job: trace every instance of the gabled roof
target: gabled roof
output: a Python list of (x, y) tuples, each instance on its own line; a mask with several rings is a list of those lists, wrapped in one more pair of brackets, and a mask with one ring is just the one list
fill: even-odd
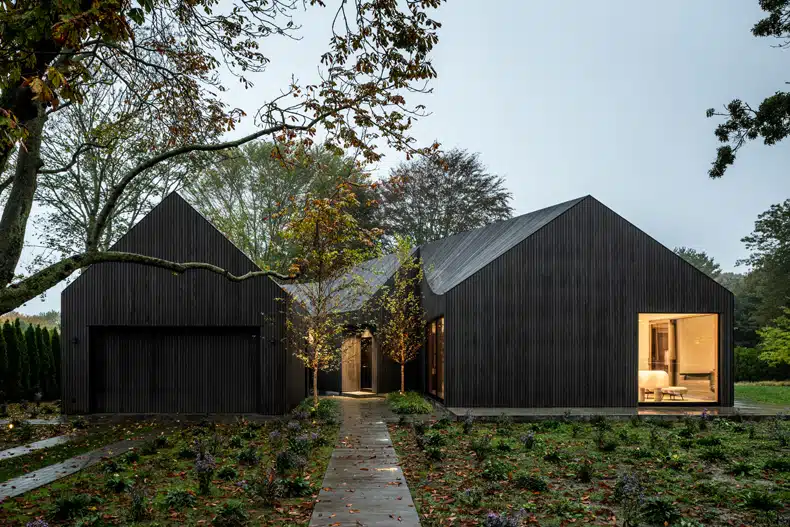
[[(366, 261), (356, 266), (339, 280), (340, 283), (338, 287), (342, 288), (335, 299), (337, 303), (336, 310), (340, 312), (348, 312), (358, 310), (377, 292), (381, 289), (398, 268), (398, 259), (396, 254), (388, 254)], [(305, 305), (306, 301), (303, 294), (306, 288), (310, 288), (313, 284), (303, 284), (299, 285), (282, 283), (281, 287), (298, 301)], [(365, 284), (362, 288), (355, 283)]]
[[(420, 246), (420, 256), (422, 260), (425, 279), (434, 294), (444, 294), (496, 259), (587, 197), (582, 197), (509, 219), (464, 232)], [(346, 284), (358, 279), (367, 285), (363, 288), (347, 287), (338, 297), (338, 312), (348, 312), (358, 310), (385, 284), (398, 268), (397, 255), (389, 254), (364, 262), (353, 269), (342, 279)], [(295, 285), (281, 284), (282, 288), (303, 304), (307, 303), (302, 294), (312, 284)]]
[(425, 278), (434, 294), (444, 294), (511, 249), (550, 222), (586, 198), (585, 196), (509, 219), (491, 224), (429, 243), (421, 247), (421, 253)]

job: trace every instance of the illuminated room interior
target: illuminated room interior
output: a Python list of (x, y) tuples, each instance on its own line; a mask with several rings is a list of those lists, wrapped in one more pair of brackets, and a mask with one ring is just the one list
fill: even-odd
[(681, 403), (718, 403), (718, 385), (717, 380), (719, 343), (718, 338), (718, 314), (662, 313), (641, 313), (639, 317), (638, 345), (639, 349), (639, 381), (638, 402), (643, 403), (674, 404)]

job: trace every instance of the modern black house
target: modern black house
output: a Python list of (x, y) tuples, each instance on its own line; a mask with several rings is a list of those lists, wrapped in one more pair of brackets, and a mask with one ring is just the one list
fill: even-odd
[[(416, 252), (422, 260), (425, 277), (421, 289), (427, 317), (426, 344), (420, 357), (406, 368), (409, 386), (441, 400), (447, 407), (634, 407), (640, 404), (689, 404), (733, 406), (733, 319), (734, 301), (732, 293), (592, 197), (588, 196), (423, 245)], [(356, 382), (366, 367), (392, 362), (375, 354), (375, 331), (367, 329), (350, 334), (340, 372), (321, 377), (323, 391), (377, 390), (377, 385)], [(388, 391), (398, 388), (396, 367), (377, 375), (377, 383)], [(364, 265), (383, 268), (381, 286), (396, 272), (378, 259)], [(373, 344), (370, 356), (364, 353), (366, 338)], [(349, 307), (360, 309), (360, 300)]]
[[(449, 407), (635, 407), (641, 404), (733, 405), (733, 333), (734, 299), (732, 293), (591, 196), (587, 196), (420, 246), (414, 253), (423, 261), (424, 278), (420, 287), (426, 313), (425, 345), (418, 359), (406, 366), (407, 387), (431, 395)], [(62, 293), (64, 411), (71, 413), (284, 413), (307, 394), (305, 369), (286, 347), (284, 301), (300, 301), (298, 288), (263, 277), (236, 283), (204, 270), (175, 275), (166, 270), (127, 263), (92, 265)], [(351, 274), (368, 285), (338, 299), (348, 327), (339, 371), (320, 374), (319, 387), (322, 392), (383, 393), (399, 389), (399, 366), (382, 355), (376, 337), (375, 297), (399, 270), (396, 256), (386, 255), (359, 265)], [(259, 268), (176, 193), (170, 195), (111, 248), (179, 261), (205, 261), (240, 275)]]
[[(268, 276), (235, 283), (209, 271), (192, 271), (178, 276), (164, 269), (129, 263), (107, 263), (91, 266), (62, 292), (62, 377), (64, 411), (68, 413), (256, 413), (270, 415), (285, 413), (306, 395), (304, 369), (284, 345), (285, 318), (281, 299), (288, 295)], [(132, 252), (179, 262), (209, 262), (238, 275), (260, 269), (179, 195), (173, 192), (128, 232), (110, 250)]]

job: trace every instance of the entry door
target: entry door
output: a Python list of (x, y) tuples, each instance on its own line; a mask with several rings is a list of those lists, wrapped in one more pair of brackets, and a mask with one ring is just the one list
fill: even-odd
[(372, 390), (372, 338), (368, 337), (363, 337), (361, 340), (361, 371), (360, 386), (361, 390)]

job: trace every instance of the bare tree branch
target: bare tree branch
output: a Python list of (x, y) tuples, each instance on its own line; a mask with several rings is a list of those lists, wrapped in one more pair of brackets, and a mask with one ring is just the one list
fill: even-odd
[(91, 148), (104, 148), (107, 146), (96, 143), (88, 142), (79, 146), (73, 154), (69, 163), (64, 166), (54, 169), (41, 169), (37, 172), (41, 174), (54, 174), (68, 171), (70, 169), (76, 164), (81, 154)]
[(69, 257), (47, 267), (25, 279), (12, 284), (0, 291), (0, 314), (6, 313), (16, 307), (21, 303), (46, 291), (68, 277), (77, 270), (94, 264), (111, 262), (130, 263), (165, 269), (180, 274), (193, 270), (202, 270), (218, 274), (233, 282), (239, 282), (261, 277), (273, 277), (282, 280), (294, 280), (296, 276), (286, 275), (270, 270), (249, 272), (241, 275), (236, 275), (218, 266), (202, 262), (186, 262), (180, 263), (134, 253), (114, 251), (103, 251), (99, 252), (87, 252)]

